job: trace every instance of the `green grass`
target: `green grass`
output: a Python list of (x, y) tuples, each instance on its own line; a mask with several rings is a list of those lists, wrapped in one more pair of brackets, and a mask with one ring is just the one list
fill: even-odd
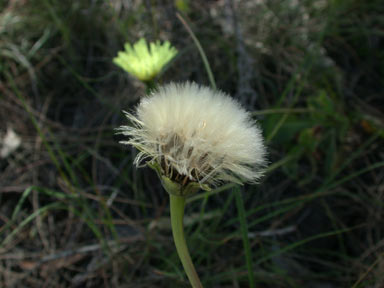
[[(384, 223), (382, 183), (384, 162), (382, 150), (384, 138), (383, 108), (384, 78), (383, 21), (384, 5), (379, 1), (338, 0), (274, 1), (241, 1), (236, 6), (239, 35), (233, 30), (230, 11), (214, 1), (177, 1), (186, 25), (180, 22), (173, 2), (139, 1), (69, 1), (34, 0), (0, 2), (0, 150), (6, 129), (11, 128), (22, 138), (22, 144), (6, 158), (0, 159), (0, 287), (19, 287), (189, 287), (174, 247), (170, 228), (168, 198), (152, 169), (134, 169), (132, 162), (136, 152), (117, 143), (121, 139), (112, 129), (126, 123), (121, 110), (132, 110), (146, 90), (145, 85), (130, 77), (111, 62), (126, 41), (133, 43), (140, 38), (169, 40), (181, 53), (156, 81), (160, 83), (189, 80), (218, 88), (239, 98), (259, 123), (267, 140), (270, 164), (262, 183), (239, 188), (230, 183), (192, 196), (187, 200), (185, 229), (191, 255), (205, 287), (382, 287)], [(245, 99), (240, 93), (245, 80), (253, 90)], [(238, 41), (243, 41), (247, 56), (239, 47)], [(244, 80), (247, 70), (253, 71), (250, 78)]]

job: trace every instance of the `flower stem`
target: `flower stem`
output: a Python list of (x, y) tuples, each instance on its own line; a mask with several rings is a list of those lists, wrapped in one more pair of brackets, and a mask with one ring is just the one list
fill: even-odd
[(193, 288), (201, 288), (203, 287), (200, 281), (191, 259), (187, 246), (184, 233), (183, 222), (185, 202), (185, 197), (170, 194), (170, 207), (171, 221), (173, 237), (177, 252), (182, 263), (184, 269)]
[(144, 82), (146, 86), (146, 95), (150, 95), (152, 91), (156, 89), (156, 84), (154, 80), (153, 79), (151, 80), (144, 81)]

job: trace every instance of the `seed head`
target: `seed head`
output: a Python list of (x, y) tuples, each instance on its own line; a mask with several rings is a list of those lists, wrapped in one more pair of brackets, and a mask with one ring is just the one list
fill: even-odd
[(134, 114), (124, 112), (128, 119), (132, 121), (133, 126), (122, 126), (118, 129), (120, 133), (129, 137), (128, 141), (121, 141), (122, 144), (134, 145), (140, 152), (134, 161), (137, 166), (149, 164), (159, 166), (161, 175), (184, 186), (191, 182), (210, 185), (225, 181), (238, 182), (256, 182), (262, 174), (262, 169), (265, 165), (265, 148), (260, 130), (248, 112), (243, 109), (240, 104), (224, 93), (192, 83), (187, 82), (182, 84), (171, 84), (161, 87), (150, 95), (142, 99)]
[(166, 41), (162, 44), (158, 41), (149, 43), (149, 48), (146, 39), (142, 38), (132, 46), (128, 43), (124, 44), (125, 50), (118, 52), (118, 56), (113, 59), (113, 62), (120, 67), (137, 78), (142, 81), (148, 81), (153, 79), (163, 69), (165, 65), (175, 57), (177, 53), (176, 49), (170, 45), (170, 42)]

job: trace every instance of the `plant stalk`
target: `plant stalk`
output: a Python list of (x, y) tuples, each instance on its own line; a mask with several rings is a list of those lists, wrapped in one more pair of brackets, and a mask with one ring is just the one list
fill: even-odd
[(192, 261), (189, 253), (185, 238), (183, 223), (185, 202), (185, 197), (170, 194), (170, 206), (171, 222), (173, 237), (177, 252), (182, 263), (184, 269), (193, 288), (203, 288)]
[(144, 82), (146, 86), (146, 95), (150, 95), (156, 88), (156, 82), (152, 79), (150, 80), (144, 81)]

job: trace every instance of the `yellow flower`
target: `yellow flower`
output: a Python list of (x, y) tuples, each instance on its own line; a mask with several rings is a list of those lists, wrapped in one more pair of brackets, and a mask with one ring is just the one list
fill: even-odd
[(144, 38), (142, 38), (132, 46), (128, 43), (125, 44), (125, 51), (118, 52), (118, 56), (113, 59), (113, 62), (120, 67), (137, 78), (142, 81), (148, 81), (153, 79), (163, 69), (165, 65), (175, 57), (177, 53), (176, 49), (170, 45), (170, 42), (166, 41), (161, 45), (159, 40), (154, 43), (149, 43), (149, 46)]
[(126, 116), (132, 122), (134, 126), (122, 126), (118, 129), (120, 133), (129, 137), (128, 141), (121, 141), (121, 143), (135, 146), (140, 152), (135, 159), (135, 165), (146, 164), (159, 167), (159, 173), (173, 182), (185, 186), (192, 182), (209, 185), (225, 181), (238, 182), (256, 182), (262, 174), (262, 168), (266, 163), (265, 157), (266, 153), (261, 131), (249, 114), (234, 99), (222, 92), (188, 82), (181, 84), (171, 84), (161, 87), (150, 95), (143, 98), (134, 115), (125, 111)]

